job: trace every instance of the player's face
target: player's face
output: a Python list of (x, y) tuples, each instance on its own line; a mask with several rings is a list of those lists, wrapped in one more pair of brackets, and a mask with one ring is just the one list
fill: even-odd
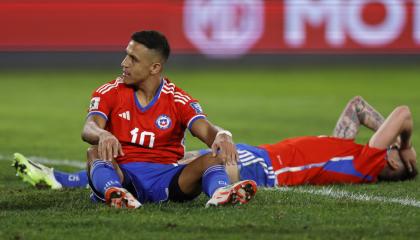
[(388, 159), (394, 161), (394, 167), (391, 167), (390, 163), (388, 161), (387, 163), (382, 171), (381, 170), (380, 176), (385, 179), (390, 179), (394, 181), (400, 179), (400, 176), (406, 172), (407, 170), (399, 155), (398, 151), (394, 149), (389, 152)]
[[(125, 83), (130, 85), (145, 81), (152, 76), (160, 73), (160, 67), (161, 65), (158, 60), (159, 60), (155, 51), (148, 48), (141, 44), (134, 41), (130, 41), (126, 49), (127, 54), (121, 64), (123, 68), (123, 72), (122, 76)], [(159, 67), (159, 69), (156, 68)]]

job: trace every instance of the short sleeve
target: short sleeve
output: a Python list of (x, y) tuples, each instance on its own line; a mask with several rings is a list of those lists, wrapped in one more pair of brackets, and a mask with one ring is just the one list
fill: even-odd
[(183, 125), (189, 129), (190, 131), (192, 125), (196, 120), (201, 119), (205, 119), (206, 115), (203, 110), (198, 100), (194, 99), (190, 96), (184, 92), (177, 91), (179, 92), (175, 92), (175, 100), (179, 105), (178, 109), (180, 110), (180, 117)]
[(108, 116), (111, 114), (113, 106), (114, 101), (113, 100), (115, 97), (116, 91), (104, 91), (108, 85), (112, 84), (113, 83), (110, 83), (103, 85), (94, 91), (92, 94), (88, 110), (88, 117), (92, 115), (99, 115), (108, 121)]

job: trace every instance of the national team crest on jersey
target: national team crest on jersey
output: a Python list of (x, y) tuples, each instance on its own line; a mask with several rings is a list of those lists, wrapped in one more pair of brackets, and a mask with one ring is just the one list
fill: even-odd
[(157, 118), (156, 122), (155, 122), (157, 127), (162, 130), (168, 129), (171, 125), (171, 119), (166, 115), (161, 115)]
[(202, 114), (203, 112), (203, 111), (199, 103), (197, 102), (192, 102), (194, 103), (190, 103), (190, 106), (194, 109), (197, 114)]
[(92, 97), (89, 108), (90, 112), (92, 110), (97, 110), (99, 107), (100, 97), (94, 97), (93, 99)]

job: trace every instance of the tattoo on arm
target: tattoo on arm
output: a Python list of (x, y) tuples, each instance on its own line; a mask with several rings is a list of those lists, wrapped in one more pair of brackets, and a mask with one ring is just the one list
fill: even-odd
[(354, 139), (359, 131), (360, 125), (366, 126), (368, 128), (375, 131), (381, 126), (384, 121), (383, 116), (371, 106), (361, 97), (355, 97), (349, 102), (340, 117), (333, 132), (333, 136), (346, 139)]
[(361, 99), (360, 105), (361, 109), (359, 111), (359, 117), (361, 124), (374, 131), (377, 131), (379, 128), (383, 123), (385, 119), (384, 118), (381, 114), (365, 101), (366, 100)]
[(360, 122), (356, 111), (357, 99), (353, 98), (347, 105), (345, 109), (343, 111), (338, 121), (334, 130), (333, 135), (335, 137), (346, 139), (354, 139), (356, 136), (358, 132), (360, 126)]

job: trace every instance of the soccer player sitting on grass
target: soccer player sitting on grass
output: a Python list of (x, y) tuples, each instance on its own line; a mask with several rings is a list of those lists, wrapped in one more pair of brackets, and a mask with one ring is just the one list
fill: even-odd
[[(205, 206), (214, 206), (228, 204), (245, 204), (253, 197), (257, 190), (255, 182), (246, 180), (230, 185), (229, 178), (223, 166), (227, 163), (237, 161), (237, 152), (230, 133), (215, 126), (208, 121), (198, 101), (193, 98), (166, 78), (161, 76), (163, 68), (170, 54), (170, 48), (166, 38), (161, 33), (154, 31), (141, 31), (133, 34), (126, 50), (126, 55), (121, 64), (123, 72), (117, 79), (101, 86), (93, 92), (88, 114), (82, 133), (82, 139), (92, 145), (88, 151), (88, 180), (92, 191), (91, 200), (99, 202), (104, 202), (113, 207), (120, 208), (139, 208), (142, 203), (151, 202), (156, 203), (168, 201), (188, 201), (197, 197), (202, 191), (211, 198)], [(201, 156), (187, 165), (176, 164), (184, 155), (184, 133), (187, 128), (198, 138), (212, 149), (212, 153)]]
[[(337, 123), (333, 133), (333, 137), (305, 137), (291, 138), (272, 145), (262, 145), (258, 147), (244, 144), (236, 144), (239, 154), (239, 161), (237, 165), (228, 165), (226, 169), (232, 182), (244, 179), (252, 179), (260, 186), (270, 187), (279, 186), (291, 186), (307, 184), (322, 185), (344, 183), (370, 183), (378, 180), (387, 181), (400, 181), (412, 179), (417, 175), (416, 160), (416, 152), (411, 145), (412, 123), (411, 113), (407, 107), (397, 107), (386, 120), (361, 97), (354, 97), (347, 105)], [(73, 174), (56, 171), (37, 163), (30, 162), (16, 154), (15, 166), (24, 165), (28, 171), (16, 172), (33, 185), (42, 182), (53, 188), (70, 187), (87, 187), (87, 175), (85, 170)], [(361, 125), (375, 131), (368, 144), (364, 145), (355, 144), (354, 140)], [(186, 152), (185, 159), (179, 162), (190, 162), (198, 156), (208, 152), (209, 150)]]
[[(229, 132), (216, 127), (207, 120), (199, 103), (193, 98), (166, 78), (161, 77), (163, 66), (167, 60), (170, 52), (169, 44), (163, 35), (154, 31), (135, 32), (126, 49), (127, 54), (122, 63), (123, 72), (122, 76), (113, 81), (98, 88), (93, 94), (87, 120), (82, 133), (83, 140), (93, 145), (88, 152), (88, 178), (93, 194), (93, 199), (105, 202), (112, 206), (134, 208), (145, 202), (163, 202), (168, 200), (181, 202), (192, 200), (203, 191), (211, 198), (206, 205), (242, 204), (248, 202), (257, 191), (255, 182), (246, 180), (231, 185), (223, 164), (237, 161), (237, 152)], [(184, 156), (184, 133), (187, 128), (196, 137), (212, 148), (212, 153), (201, 156), (188, 165), (178, 165), (177, 161)]]

